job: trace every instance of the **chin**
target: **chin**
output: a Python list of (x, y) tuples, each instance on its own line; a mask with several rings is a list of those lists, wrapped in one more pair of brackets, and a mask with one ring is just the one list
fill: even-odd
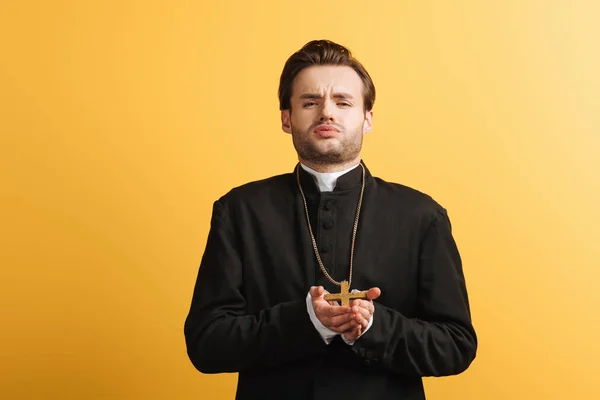
[(345, 157), (341, 154), (336, 152), (331, 152), (327, 153), (313, 154), (310, 160), (318, 164), (324, 165), (329, 164), (337, 164), (341, 163), (345, 161)]

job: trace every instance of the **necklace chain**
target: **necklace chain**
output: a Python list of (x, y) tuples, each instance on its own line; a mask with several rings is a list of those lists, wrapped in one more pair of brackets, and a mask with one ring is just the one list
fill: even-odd
[[(307, 203), (300, 181), (300, 176), (299, 172), (300, 166), (299, 164), (296, 170), (296, 177), (297, 183), (304, 205), (308, 227), (314, 251), (319, 265), (322, 271), (329, 281), (336, 285), (341, 286), (341, 282), (334, 280), (327, 271), (321, 259), (314, 234), (311, 226)], [(360, 163), (362, 170), (362, 184), (356, 212), (352, 235), (349, 278), (348, 287), (351, 288), (353, 269), (353, 263), (355, 242), (362, 203), (365, 186), (365, 169), (364, 164)]]

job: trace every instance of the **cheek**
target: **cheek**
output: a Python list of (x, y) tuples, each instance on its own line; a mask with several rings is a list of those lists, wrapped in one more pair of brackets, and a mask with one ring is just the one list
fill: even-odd
[(300, 110), (302, 111), (292, 113), (291, 122), (293, 126), (300, 128), (306, 128), (310, 126), (314, 121), (314, 113), (309, 110)]
[(349, 126), (362, 128), (364, 125), (365, 120), (362, 114), (353, 114), (346, 119), (346, 120)]

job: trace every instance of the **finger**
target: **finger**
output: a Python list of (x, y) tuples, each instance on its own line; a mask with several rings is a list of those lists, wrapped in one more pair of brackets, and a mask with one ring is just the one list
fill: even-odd
[(351, 309), (349, 306), (345, 306), (331, 305), (327, 301), (323, 300), (316, 300), (319, 304), (320, 311), (322, 316), (330, 318), (342, 315), (351, 313)]
[(354, 330), (355, 330), (358, 325), (356, 321), (352, 320), (349, 321), (339, 326), (335, 326), (327, 327), (336, 333), (340, 333), (344, 334), (346, 332), (350, 332)]
[[(350, 307), (331, 306), (324, 299), (318, 300), (313, 300), (313, 307), (317, 318), (322, 324), (326, 326), (333, 325), (333, 324), (338, 325), (349, 320), (353, 318)], [(331, 324), (332, 318), (335, 318)]]
[(370, 315), (373, 315), (375, 310), (375, 307), (372, 301), (365, 300), (361, 300), (361, 307), (366, 310), (367, 310)]
[(372, 300), (377, 299), (381, 294), (381, 290), (377, 287), (376, 287), (369, 289), (367, 292), (367, 298), (368, 300)]
[(332, 327), (338, 327), (348, 323), (349, 322), (354, 320), (355, 318), (354, 314), (350, 313), (345, 314), (333, 317), (327, 319), (328, 325)]
[(360, 336), (362, 331), (359, 325), (343, 333), (343, 337), (348, 341), (356, 341)]
[(355, 299), (350, 301), (350, 305), (351, 307), (356, 306), (361, 306), (361, 300), (359, 299)]
[(374, 305), (371, 301), (363, 300), (354, 300), (354, 302), (351, 306), (354, 313), (359, 312), (359, 308), (361, 310), (366, 310), (364, 311), (370, 315), (365, 315), (366, 319), (367, 318), (374, 313)]
[(366, 300), (353, 300), (352, 304), (351, 302), (351, 306), (354, 310), (355, 307), (360, 308), (364, 308), (369, 309), (369, 305), (373, 304), (370, 301)]
[(366, 328), (367, 327), (370, 320), (370, 314), (363, 309), (360, 309), (353, 313), (353, 319), (360, 325), (364, 328)]
[(370, 319), (370, 315), (367, 317), (361, 314), (356, 314), (354, 320), (364, 329), (366, 329), (368, 326)]
[(354, 337), (357, 337), (360, 332), (362, 331), (362, 327), (360, 325), (356, 324), (355, 325), (345, 332), (344, 333)]
[(355, 342), (358, 338), (358, 334), (356, 333), (345, 333), (347, 334), (343, 334), (344, 339), (349, 342)]
[(355, 306), (355, 307), (352, 308), (352, 311), (355, 317), (355, 319), (360, 321), (361, 319), (364, 320), (369, 321), (372, 315), (368, 309)]

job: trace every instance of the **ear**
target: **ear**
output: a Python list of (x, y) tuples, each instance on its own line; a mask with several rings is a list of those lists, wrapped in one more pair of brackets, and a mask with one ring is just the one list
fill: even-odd
[(363, 126), (363, 135), (372, 131), (373, 112), (372, 110), (365, 112), (365, 120)]
[(291, 124), (291, 119), (290, 110), (281, 110), (281, 114), (282, 130), (287, 133), (290, 134), (292, 133)]

